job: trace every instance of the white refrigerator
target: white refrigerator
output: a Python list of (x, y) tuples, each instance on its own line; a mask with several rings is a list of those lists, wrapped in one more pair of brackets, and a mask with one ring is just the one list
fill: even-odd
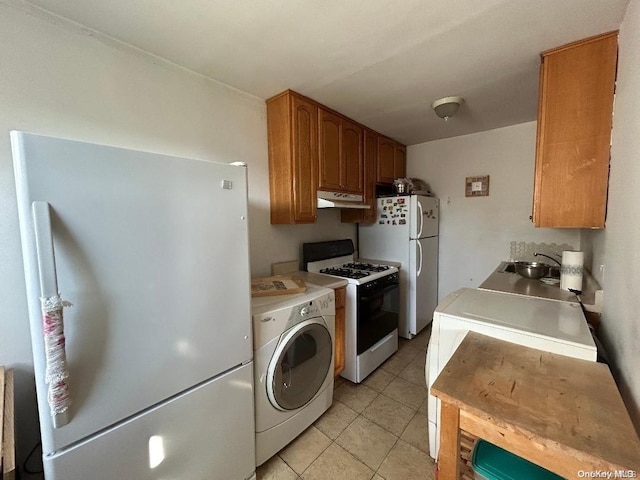
[(383, 197), (377, 198), (377, 219), (374, 224), (359, 224), (359, 257), (367, 259), (400, 262), (400, 302), (399, 335), (410, 340), (430, 323), (437, 304), (439, 203), (437, 198), (418, 195)]
[(246, 167), (147, 153), (34, 135), (15, 131), (11, 135), (43, 454), (46, 480), (179, 479), (253, 479), (255, 470), (252, 350), (248, 248)]

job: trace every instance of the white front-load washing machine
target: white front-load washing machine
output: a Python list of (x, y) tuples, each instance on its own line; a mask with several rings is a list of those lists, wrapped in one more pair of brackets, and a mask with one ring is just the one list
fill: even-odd
[(255, 411), (256, 429), (256, 466), (261, 465), (294, 439), (308, 427), (331, 406), (333, 397), (335, 306), (335, 295), (332, 289), (308, 285), (305, 293), (252, 298), (252, 307), (254, 346)]

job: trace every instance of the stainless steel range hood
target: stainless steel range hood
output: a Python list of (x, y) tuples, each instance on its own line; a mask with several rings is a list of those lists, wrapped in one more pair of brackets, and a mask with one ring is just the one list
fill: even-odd
[(363, 203), (363, 196), (361, 195), (337, 192), (317, 191), (317, 208), (338, 208), (361, 209), (370, 209), (369, 205)]

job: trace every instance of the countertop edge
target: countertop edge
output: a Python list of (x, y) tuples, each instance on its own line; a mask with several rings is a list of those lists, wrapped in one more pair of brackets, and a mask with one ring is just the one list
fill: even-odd
[(298, 271), (289, 273), (291, 275), (295, 275), (301, 278), (305, 283), (309, 283), (315, 285), (335, 289), (343, 287), (349, 284), (347, 280), (327, 275), (320, 274), (303, 271)]

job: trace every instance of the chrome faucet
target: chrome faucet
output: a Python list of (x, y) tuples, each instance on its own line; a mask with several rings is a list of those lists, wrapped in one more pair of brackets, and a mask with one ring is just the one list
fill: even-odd
[(533, 254), (535, 257), (539, 256), (543, 256), (547, 258), (552, 260), (558, 264), (558, 266), (562, 266), (561, 262), (550, 256), (545, 254), (539, 253), (535, 253)]

